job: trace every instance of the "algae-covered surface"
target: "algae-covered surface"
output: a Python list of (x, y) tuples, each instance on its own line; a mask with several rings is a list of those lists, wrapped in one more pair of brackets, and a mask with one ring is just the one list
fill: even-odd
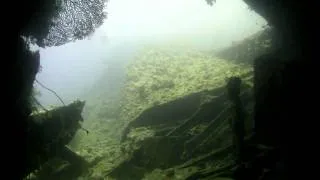
[[(89, 134), (79, 131), (70, 145), (72, 149), (87, 160), (91, 165), (88, 172), (84, 174), (78, 179), (117, 179), (121, 180), (132, 179), (155, 180), (184, 179), (201, 169), (212, 168), (212, 162), (204, 165), (195, 164), (194, 166), (179, 169), (178, 166), (196, 157), (192, 157), (182, 160), (179, 156), (183, 154), (183, 144), (178, 144), (185, 141), (184, 137), (178, 140), (161, 136), (155, 136), (157, 128), (142, 125), (133, 129), (127, 134), (128, 140), (121, 142), (120, 140), (124, 130), (130, 122), (134, 121), (145, 111), (154, 107), (164, 105), (192, 94), (210, 91), (223, 87), (226, 83), (227, 78), (234, 76), (239, 76), (250, 80), (252, 72), (252, 67), (244, 64), (235, 64), (224, 59), (218, 58), (209, 53), (190, 48), (178, 46), (177, 47), (171, 46), (166, 47), (153, 45), (141, 49), (127, 67), (126, 72), (126, 76), (121, 95), (120, 101), (116, 103), (104, 103), (104, 107), (91, 108), (91, 111), (99, 111), (99, 113), (90, 112), (83, 125), (89, 132)], [(207, 127), (207, 123), (197, 124), (189, 130), (189, 137), (200, 133)], [(166, 149), (171, 150), (176, 148), (178, 155), (162, 156), (161, 153), (167, 154)], [(117, 116), (110, 116), (112, 110), (119, 112)], [(173, 160), (175, 156), (180, 158)]]
[(127, 79), (126, 86), (124, 90), (124, 99), (120, 118), (125, 119), (129, 121), (137, 117), (141, 112), (150, 107), (168, 102), (195, 92), (200, 92), (206, 90), (211, 90), (225, 85), (227, 78), (233, 76), (240, 76), (252, 72), (252, 68), (247, 65), (237, 65), (224, 59), (217, 58), (211, 54), (193, 49), (188, 49), (184, 47), (166, 47), (168, 48), (154, 46), (141, 50), (140, 54), (136, 56), (135, 60), (128, 66), (127, 73)]

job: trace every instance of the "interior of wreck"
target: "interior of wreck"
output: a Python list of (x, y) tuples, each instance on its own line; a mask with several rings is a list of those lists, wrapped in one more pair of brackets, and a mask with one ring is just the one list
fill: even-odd
[[(164, 170), (165, 179), (170, 179), (181, 171), (187, 171), (187, 176), (183, 178), (188, 180), (205, 179), (214, 179), (220, 177), (226, 177), (234, 179), (290, 179), (294, 168), (299, 168), (295, 173), (303, 174), (305, 178), (313, 173), (304, 174), (301, 169), (295, 165), (300, 159), (304, 165), (308, 159), (313, 157), (315, 153), (292, 153), (301, 149), (307, 150), (311, 145), (302, 138), (311, 140), (313, 136), (312, 125), (316, 117), (314, 108), (310, 103), (315, 97), (315, 71), (313, 71), (315, 28), (305, 23), (313, 21), (312, 11), (306, 12), (313, 6), (312, 2), (298, 2), (286, 0), (243, 0), (251, 9), (266, 19), (271, 28), (255, 37), (265, 42), (265, 36), (272, 38), (272, 46), (267, 52), (258, 48), (259, 56), (250, 59), (245, 52), (241, 58), (238, 54), (245, 51), (241, 44), (218, 53), (222, 57), (234, 57), (234, 53), (238, 50), (237, 57), (242, 61), (250, 61), (253, 65), (253, 70), (238, 73), (238, 77), (229, 78), (228, 83), (214, 89), (206, 90), (176, 99), (170, 103), (154, 103), (154, 108), (146, 109), (127, 125), (122, 133), (121, 142), (127, 142), (130, 137), (130, 130), (145, 126), (155, 127), (155, 138), (145, 140), (148, 146), (144, 146), (130, 155), (131, 159), (122, 162), (116, 167), (106, 173), (110, 177), (121, 180), (132, 179), (142, 179), (142, 175), (159, 167)], [(88, 163), (65, 146), (81, 128), (79, 124), (83, 120), (80, 114), (85, 105), (85, 101), (77, 101), (46, 113), (42, 116), (32, 115), (32, 109), (30, 99), (36, 75), (40, 68), (40, 52), (31, 52), (22, 37), (31, 37), (30, 41), (40, 46), (65, 44), (68, 40), (58, 42), (46, 41), (46, 37), (52, 25), (50, 20), (54, 16), (57, 6), (65, 1), (45, 0), (20, 1), (19, 9), (15, 11), (14, 26), (8, 28), (5, 37), (6, 47), (9, 51), (8, 69), (8, 84), (5, 84), (5, 113), (9, 117), (2, 120), (5, 121), (2, 146), (5, 152), (3, 159), (5, 169), (2, 173), (10, 179), (28, 179), (28, 175), (33, 172), (55, 155), (72, 162), (78, 166), (67, 169), (69, 173), (65, 179), (75, 179), (90, 166), (94, 166), (99, 163), (99, 158)], [(104, 14), (100, 12), (103, 7), (95, 6), (98, 18), (96, 24), (88, 27), (85, 32), (74, 31), (72, 37), (76, 39), (81, 39), (89, 35), (102, 21)], [(180, 136), (201, 122), (207, 126), (201, 132), (194, 135)], [(64, 117), (65, 122), (53, 123), (49, 121), (42, 123), (40, 118), (51, 119), (60, 118), (61, 113), (68, 114)], [(153, 148), (164, 154), (171, 154), (167, 156), (154, 157), (151, 161), (151, 155), (146, 157), (144, 152), (152, 153)], [(231, 132), (223, 130), (226, 123), (225, 119), (236, 119), (232, 124)], [(217, 163), (224, 162), (217, 168), (208, 168), (205, 164), (213, 159)], [(217, 136), (230, 136), (233, 141), (233, 147)], [(68, 133), (62, 135), (54, 130), (62, 127), (68, 129)], [(133, 148), (130, 143), (124, 144), (123, 151)], [(228, 154), (237, 151), (231, 162)], [(251, 44), (253, 47), (258, 46), (248, 39), (245, 45)], [(214, 6), (215, 0), (206, 0), (208, 4)], [(220, 127), (215, 130), (216, 134), (212, 134), (212, 127)], [(140, 164), (147, 168), (142, 169), (136, 168)], [(7, 7), (17, 7), (13, 2)], [(244, 117), (244, 113), (250, 113), (249, 118)], [(138, 96), (145, 96), (141, 89)], [(254, 127), (248, 131), (244, 126)], [(202, 154), (195, 159), (189, 157)], [(64, 179), (58, 176), (51, 179)], [(147, 120), (153, 118), (152, 124)], [(55, 141), (51, 139), (62, 136)], [(171, 170), (174, 164), (176, 170)], [(169, 120), (165, 124), (163, 119)], [(249, 126), (246, 120), (250, 119)], [(86, 177), (82, 179), (95, 179)], [(166, 86), (172, 86), (169, 82)], [(51, 135), (41, 136), (47, 133)]]

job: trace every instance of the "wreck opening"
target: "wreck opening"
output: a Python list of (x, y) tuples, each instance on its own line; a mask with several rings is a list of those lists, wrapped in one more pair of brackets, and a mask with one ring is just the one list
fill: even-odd
[[(122, 82), (126, 85), (115, 84), (100, 86), (107, 79), (102, 77), (95, 87), (102, 89), (117, 85), (124, 88), (124, 98), (102, 101), (96, 106), (92, 105), (85, 109), (86, 119), (93, 119), (90, 124), (82, 124), (89, 129), (89, 135), (84, 135), (75, 130), (80, 128), (78, 123), (70, 120), (62, 126), (56, 124), (61, 131), (54, 131), (53, 125), (49, 127), (56, 138), (38, 135), (48, 132), (30, 130), (30, 126), (39, 127), (37, 123), (30, 125), (31, 111), (29, 97), (32, 92), (32, 85), (39, 70), (39, 53), (30, 53), (23, 41), (18, 39), (13, 46), (15, 56), (10, 70), (15, 72), (8, 87), (10, 100), (7, 104), (10, 110), (16, 112), (10, 123), (12, 137), (17, 144), (11, 148), (27, 151), (14, 157), (21, 163), (17, 169), (20, 179), (44, 164), (36, 160), (40, 153), (46, 157), (59, 154), (74, 164), (84, 164), (83, 169), (76, 166), (61, 164), (51, 161), (42, 175), (46, 178), (68, 178), (79, 175), (79, 168), (84, 178), (97, 178), (112, 177), (116, 179), (126, 179), (122, 172), (135, 179), (152, 178), (159, 175), (164, 178), (182, 178), (189, 179), (226, 176), (235, 178), (253, 176), (254, 172), (259, 176), (266, 163), (270, 164), (271, 176), (283, 175), (286, 171), (273, 165), (279, 163), (285, 166), (284, 152), (291, 145), (288, 141), (294, 130), (286, 128), (293, 110), (297, 116), (304, 114), (304, 110), (296, 107), (293, 98), (296, 93), (305, 92), (294, 88), (306, 84), (302, 77), (311, 77), (309, 72), (302, 76), (295, 74), (301, 67), (310, 68), (303, 60), (312, 49), (306, 40), (310, 38), (305, 31), (308, 27), (302, 25), (307, 16), (300, 11), (297, 4), (284, 1), (275, 2), (274, 1), (244, 1), (255, 11), (263, 16), (272, 27), (264, 30), (241, 42), (235, 42), (221, 50), (215, 49), (213, 55), (185, 48), (190, 41), (184, 41), (179, 48), (150, 46), (144, 43), (144, 53), (136, 56), (141, 60), (131, 65), (126, 75), (118, 77), (117, 82)], [(24, 17), (16, 22), (21, 25), (17, 31), (19, 35), (34, 37), (39, 46), (56, 46), (77, 39), (81, 39), (89, 35), (97, 26), (101, 25), (105, 15), (103, 11), (104, 1), (93, 1), (93, 3), (67, 1), (60, 3), (45, 4), (38, 2), (26, 4), (29, 8), (23, 9)], [(106, 93), (97, 93), (92, 90), (93, 99), (100, 100), (110, 96)], [(72, 9), (83, 13), (76, 21), (70, 21)], [(68, 111), (52, 117), (59, 120), (68, 119), (68, 114), (74, 111)], [(66, 21), (55, 20), (53, 24), (46, 21), (46, 16), (51, 17), (56, 16)], [(248, 160), (255, 168), (246, 168), (238, 165)], [(74, 23), (75, 29), (68, 29), (64, 32), (60, 31), (70, 23)], [(241, 77), (241, 83), (227, 83), (236, 77)], [(55, 14), (49, 7), (61, 7), (59, 13)], [(249, 154), (242, 150), (243, 140), (247, 145)], [(40, 13), (39, 9), (49, 10), (42, 16), (35, 16)], [(260, 159), (254, 155), (262, 152), (267, 154)], [(247, 137), (242, 134), (243, 127), (250, 133)], [(35, 28), (39, 22), (48, 29)], [(96, 17), (86, 16), (92, 9)], [(91, 26), (84, 26), (81, 22), (88, 20)], [(235, 121), (242, 118), (245, 127)], [(53, 114), (46, 112), (44, 116), (50, 119)], [(235, 145), (236, 153), (236, 160), (231, 144)], [(83, 105), (80, 112), (77, 107), (76, 115), (81, 114)], [(16, 32), (10, 38), (17, 39)], [(91, 138), (91, 142), (85, 144), (84, 141)], [(224, 61), (225, 57), (234, 61)], [(154, 64), (147, 60), (153, 58)], [(254, 66), (245, 66), (245, 62)], [(167, 18), (160, 16), (158, 20)], [(123, 141), (118, 140), (121, 135)], [(53, 141), (48, 142), (45, 137)], [(128, 82), (122, 79), (129, 78)], [(114, 59), (120, 58), (114, 55)], [(71, 144), (65, 145), (71, 140)], [(245, 119), (242, 114), (246, 114)]]

